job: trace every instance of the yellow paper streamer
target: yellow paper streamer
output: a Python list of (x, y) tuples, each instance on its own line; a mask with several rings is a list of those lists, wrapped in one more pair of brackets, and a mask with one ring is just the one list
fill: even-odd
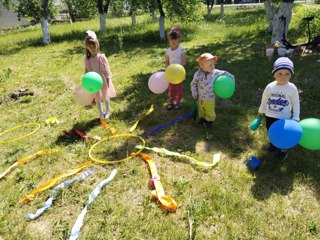
[(0, 141), (0, 144), (12, 142), (20, 140), (31, 135), (40, 129), (41, 125), (38, 123), (32, 122), (30, 123), (22, 124), (6, 130), (4, 132), (0, 133), (0, 137), (1, 136), (6, 133), (14, 130), (17, 129), (27, 126), (32, 125), (36, 125), (35, 131), (34, 129), (31, 133), (29, 133), (17, 138), (9, 140)]
[(160, 181), (160, 178), (157, 172), (156, 166), (153, 160), (150, 156), (146, 154), (141, 153), (139, 154), (148, 165), (150, 170), (155, 188), (156, 189), (151, 191), (152, 197), (157, 200), (160, 205), (161, 208), (168, 211), (172, 211), (172, 212), (176, 211), (177, 205), (177, 204), (174, 199), (169, 196), (166, 196), (163, 189), (162, 185)]
[(69, 170), (63, 173), (48, 181), (36, 189), (31, 192), (30, 194), (24, 195), (23, 199), (21, 201), (22, 204), (27, 203), (25, 202), (31, 201), (33, 200), (36, 194), (49, 188), (55, 184), (56, 182), (65, 177), (71, 176), (72, 175), (82, 170), (86, 167), (90, 165), (92, 163), (89, 161), (86, 162), (78, 166), (77, 168)]
[(141, 120), (150, 114), (154, 111), (154, 105), (152, 104), (149, 110), (145, 113), (141, 115), (135, 124), (131, 127), (129, 131), (132, 132), (137, 128), (138, 124), (140, 121)]
[(58, 149), (43, 149), (45, 150), (40, 150), (35, 153), (24, 157), (18, 160), (12, 165), (3, 173), (0, 176), (0, 180), (5, 176), (14, 168), (19, 165), (21, 165), (34, 158), (39, 156), (49, 154), (54, 152), (58, 152), (60, 150)]
[[(89, 151), (89, 156), (92, 161), (97, 162), (103, 164), (115, 163), (122, 162), (128, 160), (132, 158), (138, 154), (142, 151), (145, 145), (145, 141), (142, 137), (132, 134), (117, 134), (115, 135), (114, 135), (109, 138), (105, 138), (99, 141), (92, 146)], [(142, 148), (137, 152), (132, 154), (128, 157), (124, 158), (120, 160), (103, 160), (97, 159), (92, 156), (92, 152), (95, 147), (99, 144), (112, 138), (118, 138), (120, 137), (134, 137), (140, 139), (142, 143)]]
[[(190, 160), (190, 162), (199, 166), (204, 167), (213, 167), (217, 165), (219, 163), (221, 154), (219, 153), (214, 154), (213, 158), (213, 162), (211, 163), (202, 162), (190, 156), (181, 154), (179, 153), (170, 151), (164, 148), (150, 147), (146, 147), (144, 146), (143, 148), (147, 150), (151, 150), (157, 153), (164, 154), (171, 156), (181, 157)], [(141, 149), (143, 147), (141, 145), (137, 145), (136, 147), (137, 149)]]

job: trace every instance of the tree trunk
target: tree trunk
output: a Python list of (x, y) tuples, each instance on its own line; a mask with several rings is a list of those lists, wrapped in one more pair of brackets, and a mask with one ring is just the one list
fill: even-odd
[(41, 18), (41, 24), (43, 35), (43, 44), (46, 45), (50, 43), (50, 37), (48, 23), (49, 8), (48, 1), (50, 0), (44, 0), (43, 3), (43, 10), (44, 15), (42, 20)]
[(290, 23), (292, 14), (292, 10), (293, 2), (281, 2), (280, 7), (277, 13), (277, 14), (274, 15), (272, 23), (273, 27), (271, 42), (273, 45), (276, 41), (283, 42), (281, 41), (284, 37), (286, 39), (287, 37), (288, 27)]
[(220, 6), (220, 14), (223, 18), (224, 14), (224, 6), (223, 2)]
[(43, 43), (44, 45), (48, 45), (50, 43), (50, 39), (49, 28), (48, 20), (43, 18), (42, 20), (41, 18), (41, 26), (43, 34)]
[(133, 12), (131, 18), (132, 16), (132, 25), (135, 26), (136, 24), (136, 14), (134, 13)]
[(268, 33), (272, 33), (273, 28), (272, 26), (272, 22), (275, 10), (274, 9), (272, 2), (272, 0), (265, 0), (264, 3), (265, 8), (266, 12), (266, 19), (268, 26), (268, 30), (267, 28)]
[(100, 12), (99, 16), (100, 20), (100, 31), (102, 32), (106, 32), (106, 13), (102, 13), (102, 15)]
[(160, 40), (165, 40), (164, 21), (165, 23), (165, 14), (163, 10), (161, 0), (157, 0), (158, 7), (160, 15), (159, 21), (160, 35)]
[(207, 7), (207, 18), (210, 18), (211, 16), (212, 6), (211, 8), (208, 4)]
[(211, 16), (211, 14), (212, 8), (214, 4), (214, 0), (208, 0), (206, 1), (207, 5), (207, 18), (210, 18)]
[(165, 20), (163, 16), (162, 15), (159, 19), (160, 36), (160, 40), (165, 40), (165, 35), (164, 24)]

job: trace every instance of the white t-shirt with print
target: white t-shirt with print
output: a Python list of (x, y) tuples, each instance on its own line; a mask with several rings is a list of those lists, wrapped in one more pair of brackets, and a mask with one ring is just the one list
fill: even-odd
[(171, 48), (166, 49), (166, 54), (169, 58), (169, 65), (174, 63), (181, 64), (182, 64), (182, 53), (186, 52), (185, 48), (184, 48), (180, 46), (177, 49), (173, 50), (171, 50)]
[(263, 93), (260, 107), (259, 108), (259, 113), (264, 113), (266, 116), (279, 119), (293, 119), (299, 121), (300, 111), (300, 105), (298, 91), (297, 87), (293, 83), (289, 82), (283, 85), (277, 85), (276, 80), (267, 85)]

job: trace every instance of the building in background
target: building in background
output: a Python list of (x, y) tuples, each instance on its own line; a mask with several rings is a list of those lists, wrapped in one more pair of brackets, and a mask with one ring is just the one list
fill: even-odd
[(18, 14), (13, 11), (15, 10), (9, 10), (5, 8), (0, 4), (0, 30), (10, 29), (14, 28), (28, 26), (32, 24), (28, 21), (22, 18), (20, 18), (16, 15)]

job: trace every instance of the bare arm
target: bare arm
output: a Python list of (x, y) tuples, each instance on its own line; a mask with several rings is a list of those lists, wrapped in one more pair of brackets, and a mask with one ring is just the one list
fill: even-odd
[(182, 62), (182, 66), (184, 66), (185, 67), (187, 62), (186, 51), (183, 51), (181, 57)]
[(169, 57), (166, 53), (165, 62), (165, 67), (168, 67), (169, 63)]

